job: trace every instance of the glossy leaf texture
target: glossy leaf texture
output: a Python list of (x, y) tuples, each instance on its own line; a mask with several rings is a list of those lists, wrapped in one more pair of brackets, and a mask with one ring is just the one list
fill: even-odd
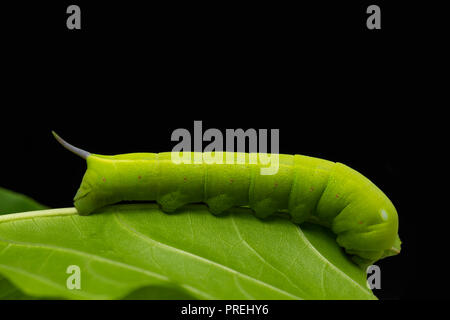
[(25, 195), (8, 190), (4, 188), (0, 187), (0, 215), (5, 214), (21, 212), (39, 210), (46, 209), (47, 207), (39, 203)]
[[(107, 207), (89, 216), (79, 216), (74, 208), (58, 209), (11, 214), (0, 216), (0, 274), (28, 296), (79, 299), (328, 299), (377, 299), (367, 287), (365, 271), (354, 265), (337, 244), (334, 236), (328, 229), (312, 224), (305, 224), (300, 228), (284, 218), (278, 217), (263, 221), (254, 217), (248, 209), (237, 208), (222, 216), (213, 216), (204, 205), (190, 205), (174, 214), (164, 214), (156, 204), (131, 204)], [(68, 289), (67, 282), (71, 275), (66, 272), (69, 266), (78, 266), (80, 271), (80, 289)]]

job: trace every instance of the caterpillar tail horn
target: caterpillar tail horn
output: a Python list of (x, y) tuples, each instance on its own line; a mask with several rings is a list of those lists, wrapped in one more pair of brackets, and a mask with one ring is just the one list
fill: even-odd
[(55, 138), (63, 147), (82, 158), (85, 159), (90, 155), (90, 153), (86, 151), (76, 147), (70, 144), (61, 138), (56, 132), (52, 131), (52, 133)]

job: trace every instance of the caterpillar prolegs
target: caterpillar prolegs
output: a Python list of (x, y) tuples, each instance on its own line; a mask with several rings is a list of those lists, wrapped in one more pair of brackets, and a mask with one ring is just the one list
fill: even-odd
[[(271, 175), (261, 175), (260, 170), (263, 165), (258, 154), (221, 152), (215, 156), (223, 157), (223, 164), (202, 161), (185, 164), (177, 164), (172, 161), (172, 153), (133, 153), (109, 156), (93, 154), (77, 148), (67, 143), (54, 133), (55, 138), (66, 148), (87, 160), (87, 170), (83, 178), (81, 185), (74, 198), (74, 204), (80, 215), (87, 215), (99, 208), (122, 201), (156, 201), (164, 212), (172, 212), (186, 204), (202, 202), (207, 204), (210, 212), (217, 215), (235, 206), (249, 206), (257, 217), (264, 218), (279, 212), (286, 212), (294, 223), (300, 224), (306, 221), (313, 221), (329, 227), (336, 235), (338, 244), (350, 254), (355, 262), (364, 266), (382, 258), (400, 253), (400, 240), (398, 236), (398, 216), (395, 208), (387, 196), (368, 179), (356, 171), (343, 164), (301, 155), (285, 155), (281, 153), (278, 157), (279, 164), (278, 173)], [(225, 160), (227, 156), (237, 160), (231, 164)], [(202, 154), (190, 153), (193, 159), (197, 156), (203, 160)], [(258, 160), (250, 162), (250, 157), (254, 157)], [(243, 162), (237, 162), (239, 157), (244, 158)]]

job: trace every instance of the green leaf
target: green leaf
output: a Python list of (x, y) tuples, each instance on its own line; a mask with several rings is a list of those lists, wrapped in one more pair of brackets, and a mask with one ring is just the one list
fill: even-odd
[[(0, 187), (0, 215), (5, 214), (17, 212), (39, 210), (46, 209), (47, 207), (38, 203), (32, 199), (28, 197), (23, 195)], [(18, 300), (27, 299), (25, 300), (35, 299), (35, 297), (29, 296), (22, 292), (12, 284), (9, 280), (5, 278), (0, 275), (0, 300)]]
[[(166, 299), (376, 299), (366, 285), (366, 273), (351, 262), (336, 243), (333, 234), (321, 226), (306, 224), (300, 228), (289, 221), (278, 217), (263, 222), (250, 214), (248, 209), (232, 209), (229, 214), (218, 217), (211, 215), (203, 205), (191, 205), (175, 214), (164, 214), (156, 204), (134, 204), (107, 207), (96, 214), (88, 216), (79, 216), (74, 208), (47, 210), (0, 216), (0, 272), (22, 291), (32, 296), (77, 299), (161, 298)], [(71, 264), (80, 267), (80, 289), (68, 289), (66, 283), (70, 275), (65, 272)]]
[(36, 299), (35, 297), (29, 296), (25, 294), (15, 287), (9, 280), (5, 278), (0, 275), (0, 300), (29, 300)]
[(21, 212), (39, 210), (46, 209), (47, 207), (24, 195), (5, 189), (0, 187), (0, 215), (5, 214)]

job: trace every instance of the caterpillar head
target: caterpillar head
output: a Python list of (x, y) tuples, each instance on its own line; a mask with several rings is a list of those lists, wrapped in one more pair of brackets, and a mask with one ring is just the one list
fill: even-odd
[[(74, 204), (80, 215), (89, 215), (93, 210), (118, 201), (120, 201), (114, 198), (114, 193), (109, 192), (109, 184), (106, 184), (105, 172), (111, 172), (111, 164), (103, 159), (108, 157), (94, 155), (84, 150), (78, 148), (70, 144), (57, 135), (53, 130), (52, 133), (55, 138), (62, 146), (87, 161), (88, 169), (83, 178), (81, 185), (74, 198)], [(106, 163), (103, 166), (98, 164), (102, 161)]]
[[(111, 184), (115, 182), (111, 180), (111, 168), (108, 168), (108, 162), (103, 160), (102, 158), (95, 155), (91, 155), (86, 159), (88, 167), (81, 184), (74, 198), (74, 204), (80, 215), (87, 215), (96, 209), (112, 204), (121, 200), (117, 197), (117, 193), (111, 192)], [(99, 165), (99, 162), (105, 162), (105, 164)]]
[(337, 243), (344, 248), (348, 254), (353, 255), (352, 259), (361, 266), (365, 267), (380, 259), (400, 253), (401, 243), (398, 233), (398, 216), (395, 208), (387, 197), (381, 193), (375, 193), (369, 198), (365, 197), (348, 205), (334, 220), (332, 228), (337, 235)]

